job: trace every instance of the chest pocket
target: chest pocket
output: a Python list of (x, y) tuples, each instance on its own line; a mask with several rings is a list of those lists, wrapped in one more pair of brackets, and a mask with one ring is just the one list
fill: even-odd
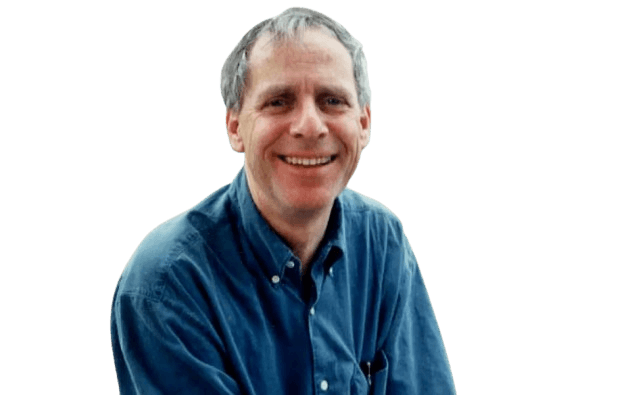
[(357, 364), (352, 378), (350, 392), (351, 395), (382, 395), (386, 394), (387, 382), (389, 365), (386, 355), (381, 349), (377, 353), (374, 359), (371, 363), (372, 368), (370, 374), (371, 380), (371, 384), (369, 385), (367, 374), (361, 370)]

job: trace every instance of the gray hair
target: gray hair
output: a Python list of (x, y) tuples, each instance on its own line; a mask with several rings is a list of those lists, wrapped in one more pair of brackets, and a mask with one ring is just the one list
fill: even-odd
[(357, 40), (340, 24), (328, 17), (318, 12), (304, 8), (290, 8), (277, 16), (266, 20), (253, 27), (240, 41), (224, 63), (221, 74), (221, 92), (226, 108), (239, 111), (243, 102), (243, 95), (245, 90), (248, 73), (248, 63), (249, 53), (259, 37), (268, 32), (272, 34), (275, 41), (294, 39), (300, 39), (301, 35), (308, 27), (322, 27), (340, 41), (350, 54), (352, 62), (358, 101), (360, 107), (370, 104), (371, 94), (368, 77), (367, 64), (361, 43)]

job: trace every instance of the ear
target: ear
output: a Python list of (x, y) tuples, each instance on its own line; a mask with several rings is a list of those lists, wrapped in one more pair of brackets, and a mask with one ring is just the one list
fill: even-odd
[(226, 116), (226, 126), (230, 144), (234, 151), (244, 153), (244, 145), (243, 140), (239, 132), (239, 112), (232, 109), (228, 109)]
[(370, 107), (367, 103), (361, 111), (360, 120), (361, 131), (360, 140), (361, 146), (363, 150), (368, 144), (370, 140), (371, 118), (371, 112)]

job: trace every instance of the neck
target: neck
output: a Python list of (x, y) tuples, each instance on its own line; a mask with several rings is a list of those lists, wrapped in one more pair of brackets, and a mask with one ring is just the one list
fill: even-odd
[(250, 190), (254, 202), (263, 217), (268, 223), (283, 239), (301, 261), (301, 272), (305, 273), (312, 261), (318, 247), (324, 236), (326, 230), (333, 205), (333, 202), (327, 206), (316, 210), (290, 210), (284, 209), (272, 204), (268, 204), (263, 197), (258, 195)]
[(307, 213), (303, 212), (291, 214), (285, 213), (283, 216), (262, 214), (272, 227), (286, 242), (301, 261), (301, 272), (305, 273), (312, 262), (317, 249), (323, 239), (328, 223), (332, 206), (327, 207), (327, 208), (316, 213)]

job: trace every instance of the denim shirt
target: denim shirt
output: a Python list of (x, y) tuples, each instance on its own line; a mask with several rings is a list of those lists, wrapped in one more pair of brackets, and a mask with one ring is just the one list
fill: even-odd
[(347, 189), (336, 198), (325, 235), (317, 251), (309, 272), (301, 276), (299, 259), (262, 217), (253, 203), (243, 168), (233, 182), (214, 193), (192, 209), (164, 223), (150, 233), (140, 245), (125, 268), (115, 291), (111, 317), (111, 333), (115, 365), (121, 394), (217, 394), (280, 395), (327, 394), (455, 394), (454, 384), (440, 333), (417, 263), (397, 218), (380, 204)]

